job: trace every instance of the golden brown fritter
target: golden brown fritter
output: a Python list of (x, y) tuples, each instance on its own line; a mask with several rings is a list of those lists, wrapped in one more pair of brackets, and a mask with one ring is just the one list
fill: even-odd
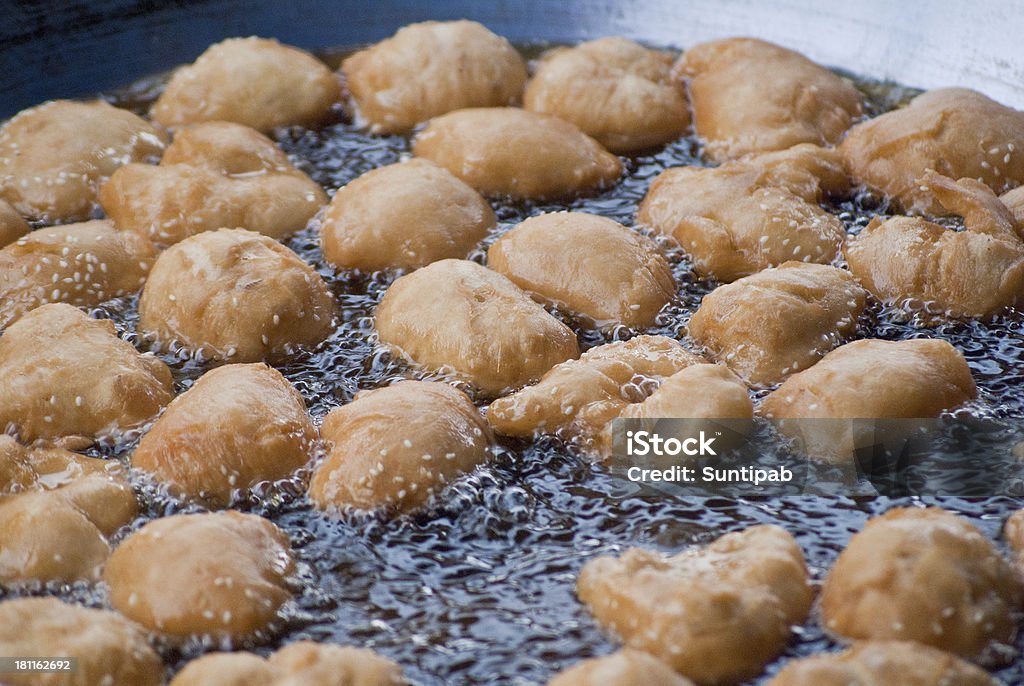
[(99, 188), (120, 166), (133, 162), (156, 161), (167, 147), (165, 135), (140, 117), (101, 101), (83, 102), (60, 100), (46, 103), (23, 111), (0, 127), (0, 200), (7, 201), (22, 217), (53, 223), (87, 220), (95, 212)]
[(0, 392), (0, 427), (13, 428), (25, 443), (39, 440), (71, 448), (88, 446), (98, 438), (137, 428), (152, 419), (173, 397), (173, 384), (169, 368), (157, 358), (139, 353), (128, 343), (118, 338), (111, 320), (92, 320), (78, 309), (66, 304), (48, 304), (31, 311), (8, 328), (0, 339)]
[(141, 289), (157, 253), (148, 239), (129, 232), (117, 231), (109, 221), (98, 220), (38, 229), (0, 250), (0, 332), (30, 310), (47, 303), (61, 302), (83, 307), (95, 307), (107, 300), (132, 294)]
[(987, 318), (1017, 304), (1024, 295), (1024, 242), (1019, 235), (1020, 227), (1008, 209), (987, 186), (973, 179), (954, 180), (929, 171), (919, 180), (945, 208), (964, 217), (965, 231), (955, 231), (920, 218), (897, 216), (883, 221), (877, 217), (858, 235), (849, 240), (844, 250), (851, 271), (874, 296), (886, 303), (909, 304), (918, 308), (927, 305), (931, 316), (958, 318)]
[(376, 329), (381, 342), (420, 365), (432, 370), (448, 370), (471, 382), (484, 394), (493, 396), (535, 381), (553, 366), (579, 354), (575, 334), (504, 276), (467, 260), (445, 259), (401, 277), (388, 288), (376, 311)]
[(337, 191), (325, 214), (321, 228), (321, 243), (325, 259), (334, 266), (344, 269), (358, 269), (368, 272), (390, 268), (415, 269), (445, 258), (463, 259), (496, 224), (495, 215), (487, 201), (474, 190), (447, 170), (427, 160), (414, 159), (371, 170)]
[(581, 43), (571, 48), (558, 48), (543, 56), (524, 94), (524, 106), (526, 110), (554, 115), (572, 123), (612, 152), (623, 154), (651, 148), (678, 138), (690, 124), (690, 115), (685, 90), (671, 72), (672, 57), (664, 52), (648, 49), (628, 39), (616, 37), (607, 37)]
[(94, 686), (101, 684), (144, 686), (160, 686), (163, 682), (164, 669), (161, 659), (150, 646), (144, 629), (115, 612), (80, 607), (52, 598), (19, 598), (0, 602), (0, 654), (7, 656), (68, 656), (77, 658), (77, 669), (73, 671), (4, 673), (4, 681), (13, 686)]
[(626, 648), (607, 656), (584, 660), (559, 673), (548, 682), (546, 686), (694, 686), (692, 681), (676, 673), (662, 661), (645, 652)]
[(791, 661), (766, 686), (1000, 686), (1000, 682), (981, 669), (949, 653), (918, 643), (907, 641), (864, 641), (841, 653), (817, 655)]
[(282, 480), (307, 463), (313, 455), (317, 434), (301, 395), (277, 370), (258, 363), (227, 365), (207, 372), (188, 390), (174, 400), (142, 439), (131, 458), (132, 465), (149, 473), (175, 495), (199, 501), (210, 507), (227, 507), (239, 493), (261, 482)]
[(117, 171), (100, 190), (100, 201), (104, 210), (119, 229), (133, 231), (148, 238), (162, 248), (199, 233), (224, 228), (244, 228), (279, 239), (305, 227), (308, 221), (328, 201), (325, 192), (305, 174), (293, 166), (286, 155), (272, 141), (256, 131), (242, 125), (224, 122), (207, 122), (178, 130), (160, 165), (130, 164)]
[(208, 514), (174, 515), (151, 521), (127, 538), (117, 547), (107, 563), (103, 576), (110, 589), (110, 603), (116, 610), (150, 630), (176, 637), (204, 634), (219, 637), (241, 638), (264, 629), (274, 620), (281, 605), (292, 596), (285, 583), (294, 565), (287, 536), (271, 522), (256, 515), (228, 511)]
[(653, 241), (609, 219), (581, 212), (557, 212), (530, 217), (503, 236), (488, 249), (488, 267), (506, 276), (518, 286), (544, 302), (558, 304), (586, 317), (599, 326), (618, 324), (639, 328), (652, 325), (657, 314), (675, 295), (675, 284), (669, 264)]
[(913, 640), (972, 660), (980, 657), (992, 644), (1011, 643), (1016, 630), (1016, 620), (1024, 595), (1019, 577), (990, 541), (969, 522), (941, 508), (897, 508), (870, 520), (862, 531), (853, 537), (828, 574), (819, 600), (823, 626), (828, 631), (845, 639)]
[(687, 80), (696, 131), (706, 142), (705, 153), (712, 161), (723, 162), (749, 153), (783, 150), (802, 143), (829, 145), (837, 143), (843, 134), (862, 114), (861, 95), (851, 83), (794, 51), (760, 40), (749, 38), (727, 38), (703, 43), (687, 49), (676, 64), (675, 72)]
[(574, 427), (575, 432), (591, 435), (602, 430), (630, 404), (642, 402), (650, 392), (644, 389), (644, 382), (663, 380), (690, 366), (704, 362), (702, 358), (686, 350), (677, 342), (664, 336), (641, 335), (627, 341), (620, 341), (591, 348), (578, 358), (554, 366), (535, 384), (492, 402), (487, 413), (488, 420), (498, 433), (514, 436), (529, 437), (537, 433), (553, 433), (564, 428)]
[(621, 161), (572, 124), (552, 116), (539, 114), (515, 108), (475, 108), (459, 110), (434, 118), (416, 138), (413, 145), (414, 154), (439, 164), (483, 194), (489, 196), (508, 196), (524, 199), (557, 199), (590, 192), (611, 186), (622, 175)]
[(649, 652), (695, 682), (708, 685), (733, 684), (754, 677), (785, 648), (794, 624), (801, 624), (808, 615), (813, 595), (802, 551), (791, 535), (779, 527), (761, 525), (725, 535), (703, 548), (696, 548), (671, 556), (638, 548), (629, 549), (618, 558), (600, 557), (590, 560), (581, 570), (576, 591), (603, 627), (619, 636), (628, 647)]
[(341, 97), (340, 82), (327, 66), (305, 51), (264, 38), (250, 37), (228, 39), (211, 46), (191, 64), (177, 70), (150, 111), (150, 116), (162, 126), (171, 127), (210, 121), (234, 122), (265, 132), (281, 126), (316, 126), (328, 118), (332, 107)]
[(498, 107), (516, 104), (520, 100), (527, 77), (526, 63), (512, 45), (477, 22), (463, 20), (444, 22), (431, 21), (407, 25), (391, 37), (349, 57), (341, 64), (347, 86), (358, 106), (358, 113), (375, 133), (407, 133), (418, 123), (454, 110), (473, 107)]
[(679, 167), (666, 170), (655, 179), (638, 209), (637, 221), (675, 239), (691, 257), (697, 274), (728, 282), (790, 260), (827, 264), (836, 257), (845, 236), (845, 229), (841, 221), (821, 208), (817, 203), (826, 195), (842, 194), (848, 188), (848, 181), (836, 151), (809, 145), (800, 145), (788, 150), (751, 156), (715, 168)]
[(264, 658), (250, 652), (211, 653), (190, 662), (172, 681), (170, 686), (400, 686), (407, 684), (398, 665), (368, 649), (316, 643), (304, 640), (292, 643)]
[(1024, 183), (1024, 113), (1002, 105), (975, 91), (959, 88), (945, 88), (926, 92), (914, 98), (908, 106), (891, 111), (853, 127), (839, 147), (851, 174), (857, 182), (881, 191), (898, 201), (904, 212), (940, 216), (952, 211), (942, 205), (931, 188), (923, 188), (917, 181), (929, 168), (954, 179), (971, 178), (987, 184), (997, 195)]
[(778, 268), (771, 268), (719, 287), (704, 297), (689, 323), (689, 333), (694, 340), (707, 347), (711, 355), (752, 384), (769, 385), (780, 382), (793, 373), (809, 367), (854, 332), (865, 307), (865, 293), (849, 272), (831, 266), (787, 261)]
[(403, 381), (394, 385), (358, 394), (353, 402), (335, 409), (326, 416), (322, 428), (323, 437), (331, 446), (327, 457), (314, 473), (310, 486), (310, 498), (319, 509), (386, 509), (403, 512), (413, 510), (427, 503), (432, 495), (460, 475), (487, 461), (493, 436), (478, 411), (463, 393), (441, 382)]
[(300, 349), (317, 347), (333, 330), (334, 300), (329, 288), (317, 272), (292, 251), (269, 237), (241, 229), (223, 229), (194, 235), (162, 253), (156, 261), (139, 302), (139, 330), (156, 338), (161, 345), (176, 341), (191, 351), (200, 352), (204, 358), (237, 362), (286, 360)]

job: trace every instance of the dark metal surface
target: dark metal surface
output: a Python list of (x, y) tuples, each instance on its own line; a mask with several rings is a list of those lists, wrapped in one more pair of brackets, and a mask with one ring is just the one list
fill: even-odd
[(857, 2), (817, 2), (813, 0), (718, 0), (444, 0), (378, 0), (371, 2), (336, 0), (94, 0), (83, 2), (50, 2), (43, 0), (3, 0), (0, 4), (0, 119), (47, 99), (93, 94), (190, 61), (212, 43), (229, 36), (263, 35), (312, 50), (382, 39), (403, 24), (424, 19), (473, 18), (515, 41), (570, 41), (615, 33), (665, 46), (684, 47), (697, 41), (729, 35), (753, 35), (781, 42), (823, 62), (876, 78), (891, 78), (919, 87), (970, 85), (1008, 104), (1024, 108), (1024, 51), (1019, 44), (1024, 31), (1024, 8), (1019, 0), (989, 0), (974, 4), (945, 0), (923, 3), (864, 0)]

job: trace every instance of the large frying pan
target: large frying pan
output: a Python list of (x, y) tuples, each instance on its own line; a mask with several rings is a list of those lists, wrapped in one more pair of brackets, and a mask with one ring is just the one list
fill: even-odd
[(615, 33), (659, 45), (681, 47), (711, 38), (744, 33), (783, 43), (823, 63), (878, 78), (891, 78), (919, 88), (955, 85), (971, 86), (1011, 106), (1024, 107), (1024, 12), (1020, 0), (986, 0), (978, 4), (943, 0), (924, 3), (869, 0), (824, 3), (813, 0), (484, 0), (376, 0), (372, 2), (337, 0), (186, 0), (95, 0), (54, 3), (41, 0), (6, 0), (0, 4), (0, 119), (47, 99), (93, 94), (190, 61), (212, 43), (229, 36), (262, 35), (310, 49), (365, 43), (381, 39), (403, 24), (424, 19), (473, 18), (512, 40), (571, 41)]

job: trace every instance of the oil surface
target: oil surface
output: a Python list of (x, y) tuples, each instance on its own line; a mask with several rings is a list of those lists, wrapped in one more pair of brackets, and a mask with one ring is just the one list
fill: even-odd
[[(364, 516), (326, 517), (310, 509), (298, 481), (261, 489), (240, 507), (269, 517), (290, 535), (300, 562), (295, 601), (286, 606), (283, 621), (260, 640), (232, 645), (267, 653), (283, 643), (304, 638), (370, 647), (399, 662), (412, 682), (423, 686), (542, 685), (553, 673), (581, 659), (611, 652), (617, 644), (602, 633), (573, 595), (577, 572), (589, 558), (639, 545), (672, 552), (754, 524), (773, 523), (786, 527), (801, 543), (815, 579), (819, 582), (847, 541), (872, 516), (900, 504), (940, 504), (966, 516), (992, 538), (997, 538), (1002, 520), (1022, 502), (1011, 498), (905, 499), (799, 496), (765, 499), (705, 498), (645, 491), (585, 459), (556, 437), (529, 442), (502, 439), (495, 462), (450, 486), (433, 511), (395, 519)], [(373, 309), (396, 273), (335, 274), (320, 254), (316, 225), (286, 241), (330, 283), (339, 303), (339, 329), (321, 347), (279, 368), (300, 391), (316, 421), (361, 390), (378, 387), (408, 376), (426, 378), (375, 347), (372, 323)], [(889, 339), (931, 336), (947, 339), (966, 355), (979, 387), (979, 398), (964, 411), (981, 418), (1024, 417), (1024, 317), (1015, 312), (994, 323), (955, 323), (923, 328), (900, 310), (874, 305), (860, 335)], [(318, 131), (292, 129), (280, 132), (279, 141), (295, 162), (331, 193), (364, 172), (408, 157), (410, 144), (406, 138), (368, 136), (339, 114), (339, 121)], [(635, 209), (652, 179), (666, 167), (702, 163), (699, 142), (690, 135), (656, 152), (626, 160), (627, 174), (615, 187), (595, 196), (555, 205), (493, 200), (500, 226), (471, 258), (483, 263), (486, 245), (524, 218), (541, 212), (569, 209), (593, 212), (632, 226)], [(649, 331), (684, 339), (685, 324), (703, 296), (715, 285), (695, 279), (683, 254), (666, 245), (679, 285), (678, 296)], [(813, 619), (799, 629), (786, 653), (755, 683), (763, 683), (786, 659), (835, 649)], [(72, 584), (0, 592), (0, 596), (49, 593), (101, 608), (107, 601), (103, 585)], [(854, 234), (886, 208), (870, 196), (828, 206)], [(124, 338), (145, 349), (136, 331), (135, 299), (122, 299), (93, 310), (93, 316), (112, 318)], [(914, 90), (859, 79), (874, 115), (901, 104)], [(144, 514), (128, 528), (134, 530), (153, 517), (198, 509), (172, 501), (139, 481)], [(184, 646), (160, 646), (171, 674), (202, 651), (230, 647), (197, 637)], [(144, 112), (163, 84), (157, 77), (111, 97), (118, 104)], [(173, 367), (179, 392), (186, 390), (206, 368), (186, 355), (161, 355)], [(558, 312), (577, 332), (584, 348), (635, 334), (631, 330), (590, 331)], [(130, 439), (97, 447), (93, 452), (123, 460), (135, 445)], [(1024, 683), (1024, 661), (1018, 659), (996, 674), (1008, 683)], [(332, 62), (345, 51), (331, 51)]]

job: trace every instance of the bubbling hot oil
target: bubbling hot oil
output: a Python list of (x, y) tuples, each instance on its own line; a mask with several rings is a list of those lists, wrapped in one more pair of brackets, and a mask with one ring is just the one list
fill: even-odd
[[(544, 683), (556, 671), (586, 657), (608, 653), (615, 648), (573, 596), (576, 575), (586, 559), (640, 545), (675, 551), (754, 524), (776, 523), (791, 531), (803, 547), (815, 578), (820, 581), (846, 542), (873, 514), (921, 500), (811, 496), (742, 500), (664, 495), (615, 478), (554, 436), (528, 441), (501, 439), (494, 462), (449, 487), (435, 510), (391, 520), (359, 514), (330, 519), (312, 510), (303, 496), (302, 474), (287, 482), (258, 488), (241, 507), (268, 517), (290, 535), (300, 563), (295, 582), (296, 599), (285, 608), (283, 620), (262, 638), (236, 645), (267, 653), (283, 643), (304, 638), (370, 647), (399, 662), (412, 682), (426, 686)], [(396, 273), (336, 274), (322, 259), (315, 225), (285, 241), (329, 282), (339, 302), (338, 330), (312, 354), (301, 355), (279, 369), (300, 391), (318, 422), (331, 409), (352, 399), (355, 393), (410, 376), (428, 378), (375, 347), (372, 311)], [(900, 310), (875, 305), (865, 318), (861, 335), (889, 339), (936, 336), (950, 341), (966, 355), (980, 389), (968, 412), (981, 417), (1024, 417), (1024, 319), (1016, 312), (994, 323), (950, 323), (922, 328)], [(317, 131), (290, 129), (278, 138), (295, 163), (331, 192), (368, 170), (409, 157), (409, 142), (401, 137), (369, 137), (344, 120)], [(471, 258), (483, 263), (486, 246), (522, 219), (541, 212), (570, 209), (596, 213), (631, 226), (635, 209), (653, 178), (667, 167), (702, 163), (697, 140), (690, 135), (661, 150), (626, 160), (626, 175), (612, 190), (566, 203), (493, 202), (500, 225)], [(715, 284), (695, 279), (682, 252), (666, 245), (680, 289), (650, 331), (683, 340), (689, 316)], [(1020, 504), (1009, 498), (926, 500), (960, 512), (994, 539), (1004, 518)], [(829, 206), (853, 234), (887, 209), (875, 198), (867, 195)], [(136, 298), (123, 298), (96, 309), (92, 315), (112, 319), (125, 339), (145, 348), (137, 332)], [(0, 596), (46, 592), (93, 607), (107, 603), (103, 587), (80, 583), (0, 592)], [(799, 629), (785, 656), (774, 662), (760, 684), (787, 659), (835, 648), (813, 621)], [(857, 79), (874, 115), (903, 103), (916, 92), (890, 84)], [(196, 509), (176, 502), (139, 480), (144, 514), (130, 527), (133, 531), (152, 518)], [(160, 355), (173, 368), (178, 392), (185, 391), (208, 366), (173, 349)], [(202, 652), (230, 647), (199, 636), (184, 646), (160, 646), (171, 672)], [(144, 113), (164, 83), (159, 77), (139, 83), (110, 99)], [(582, 329), (571, 317), (555, 312), (573, 326), (585, 348), (634, 334), (622, 327), (602, 332)], [(112, 458), (125, 459), (138, 437), (134, 434), (103, 442), (93, 452)], [(997, 673), (1008, 683), (1024, 682), (1024, 660)], [(344, 50), (326, 56), (335, 66)], [(538, 46), (523, 46), (525, 54), (536, 55)]]

